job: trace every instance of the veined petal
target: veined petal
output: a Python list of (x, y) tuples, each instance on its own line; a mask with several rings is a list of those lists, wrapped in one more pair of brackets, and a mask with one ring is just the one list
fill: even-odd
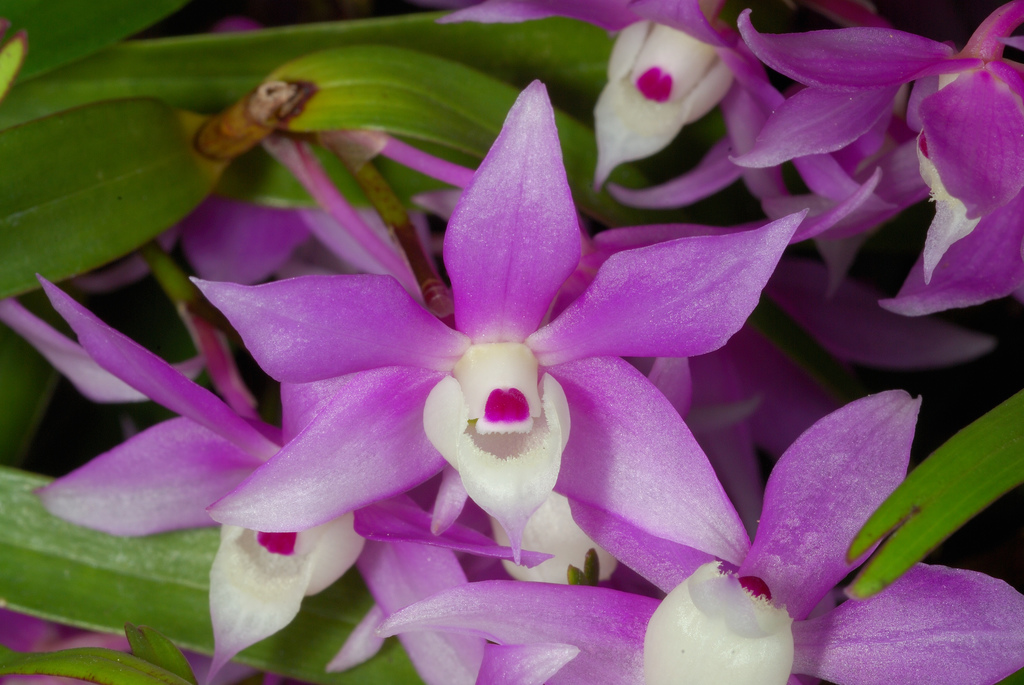
[(192, 382), (166, 362), (122, 334), (108, 326), (54, 285), (40, 278), (42, 286), (54, 307), (66, 320), (78, 336), (80, 344), (99, 365), (154, 401), (222, 436), (250, 454), (266, 459), (278, 451), (278, 446), (239, 416), (211, 392)]
[(702, 451), (671, 404), (644, 376), (619, 358), (594, 358), (563, 364), (548, 370), (560, 381), (568, 399), (574, 427), (565, 450), (557, 490), (574, 501), (603, 509), (655, 536), (702, 550), (737, 564), (744, 558), (749, 544), (743, 526)]
[(263, 462), (204, 427), (186, 418), (175, 418), (151, 427), (38, 491), (42, 503), (50, 513), (77, 524), (116, 535), (145, 535), (171, 530), (210, 525), (214, 523), (206, 511), (208, 505), (231, 490)]
[(198, 275), (204, 279), (248, 284), (257, 282), (266, 278), (287, 261), (292, 249), (309, 236), (309, 230), (300, 212), (235, 201), (212, 194), (180, 223), (182, 231), (181, 243), (183, 251)]
[(456, 587), (411, 606), (391, 616), (382, 626), (380, 634), (387, 636), (414, 631), (447, 631), (479, 636), (500, 644), (562, 643), (578, 646), (581, 652), (563, 667), (549, 683), (607, 683), (643, 685), (642, 646), (647, 623), (659, 603), (654, 599), (598, 587), (560, 585), (514, 581), (483, 581)]
[(459, 202), (448, 225), (444, 247), (444, 261), (451, 278), (457, 327), (475, 342), (521, 342), (538, 327), (559, 287), (573, 272), (580, 259), (581, 251), (578, 222), (562, 161), (554, 115), (543, 84), (536, 80), (519, 95), (500, 133)]
[(571, 501), (570, 506), (575, 520), (584, 531), (622, 563), (635, 571), (665, 592), (669, 592), (681, 583), (699, 567), (714, 560), (712, 555), (647, 533), (643, 530), (602, 509), (577, 501)]
[(535, 643), (526, 645), (505, 645), (489, 644), (485, 646), (484, 657), (477, 680), (477, 685), (544, 685), (567, 663), (579, 654), (579, 648), (573, 645), (553, 643)]
[(953, 308), (970, 306), (1009, 295), (1024, 282), (1024, 264), (1021, 257), (1021, 245), (1024, 238), (1024, 223), (1020, 220), (1024, 207), (1024, 192), (1010, 203), (982, 219), (977, 228), (969, 235), (950, 246), (934, 270), (930, 281), (925, 283), (923, 259), (918, 260), (895, 298), (880, 301), (881, 306), (896, 313), (908, 316), (918, 316)]
[(992, 350), (996, 342), (994, 338), (962, 328), (936, 318), (914, 319), (892, 315), (876, 305), (881, 293), (866, 285), (849, 279), (843, 282), (831, 297), (826, 297), (828, 274), (822, 265), (808, 260), (783, 259), (766, 289), (776, 303), (805, 328), (827, 349), (841, 359), (880, 368), (901, 369), (927, 369), (957, 364), (972, 360)]
[(1019, 618), (1024, 614), (1024, 597), (1003, 581), (973, 571), (918, 564), (878, 595), (867, 600), (851, 600), (819, 618), (794, 623), (795, 655), (794, 672), (808, 674), (845, 685), (872, 685), (882, 682), (926, 682), (938, 685), (980, 685), (998, 682), (1024, 666), (1024, 625)]
[(465, 336), (449, 328), (416, 303), (393, 278), (387, 276), (347, 275), (343, 276), (307, 276), (255, 286), (195, 281), (201, 290), (228, 318), (244, 340), (247, 348), (265, 371), (278, 380), (294, 383), (308, 382), (384, 366), (404, 365), (449, 371), (470, 343)]
[(804, 89), (788, 99), (770, 115), (752, 150), (732, 160), (737, 165), (760, 168), (775, 166), (796, 157), (833, 152), (851, 143), (874, 126), (890, 109), (899, 85), (853, 93), (844, 91), (836, 92), (813, 88)]
[(660, 357), (683, 357), (709, 352), (720, 347), (741, 326), (756, 305), (765, 283), (804, 215), (800, 213), (772, 222), (759, 229), (719, 236), (691, 237), (618, 253), (603, 263), (590, 287), (555, 320), (526, 339), (542, 365), (550, 366), (574, 359), (603, 355)]
[(777, 605), (786, 607), (793, 619), (804, 619), (828, 590), (835, 586), (854, 566), (846, 561), (846, 549), (863, 523), (905, 477), (920, 401), (901, 391), (888, 391), (857, 400), (818, 421), (789, 448), (774, 468), (768, 482), (762, 516), (755, 541), (739, 571), (740, 576), (756, 576), (766, 582)]
[(922, 101), (920, 108), (928, 160), (934, 164), (945, 190), (965, 205), (968, 219), (976, 219), (1008, 203), (1024, 186), (1024, 105), (1019, 94), (987, 69), (963, 73), (950, 83)]
[(806, 85), (835, 90), (857, 90), (898, 85), (912, 80), (937, 63), (948, 66), (948, 72), (960, 71), (972, 65), (981, 66), (981, 60), (949, 60), (954, 51), (953, 47), (916, 35), (886, 28), (860, 27), (789, 34), (763, 34), (756, 31), (750, 21), (750, 10), (746, 10), (738, 17), (738, 27), (747, 45), (769, 67)]
[(437, 372), (408, 367), (387, 367), (355, 375), (300, 433), (234, 491), (211, 506), (209, 512), (216, 521), (268, 532), (288, 532), (306, 529), (373, 502), (404, 492), (438, 472), (444, 462), (423, 433), (423, 407), (427, 395), (442, 375)]
[(637, 17), (632, 11), (625, 9), (630, 0), (487, 0), (473, 7), (469, 7), (442, 18), (438, 23), (452, 23), (466, 21), (472, 21), (482, 23), (514, 23), (556, 16), (563, 16), (577, 19), (591, 23), (611, 31), (618, 30), (635, 21)]
[[(372, 595), (388, 617), (400, 609), (449, 588), (464, 587), (468, 581), (453, 551), (418, 544), (369, 542), (357, 565)], [(421, 677), (429, 685), (473, 685), (483, 657), (484, 641), (476, 636), (428, 632), (403, 635), (399, 637)]]
[(98, 365), (80, 345), (76, 344), (23, 307), (15, 298), (0, 300), (0, 320), (21, 336), (41, 354), (87, 398), (96, 403), (145, 401), (147, 397)]

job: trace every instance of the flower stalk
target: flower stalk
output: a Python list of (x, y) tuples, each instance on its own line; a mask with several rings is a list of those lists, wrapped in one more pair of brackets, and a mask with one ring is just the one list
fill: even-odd
[(452, 315), (454, 308), (450, 291), (437, 274), (419, 239), (416, 230), (402, 204), (393, 190), (371, 161), (377, 150), (367, 144), (374, 142), (362, 132), (338, 130), (321, 132), (319, 136), (320, 142), (343, 162), (404, 252), (421, 291), (428, 310), (439, 318), (444, 319)]

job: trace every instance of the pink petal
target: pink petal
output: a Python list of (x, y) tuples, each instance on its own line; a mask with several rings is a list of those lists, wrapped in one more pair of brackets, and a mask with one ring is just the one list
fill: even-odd
[(216, 434), (188, 419), (175, 418), (151, 427), (38, 491), (42, 503), (52, 514), (77, 524), (116, 535), (147, 535), (163, 531), (210, 525), (214, 523), (206, 511), (207, 506), (233, 488), (261, 464), (261, 460), (247, 454)]
[(747, 45), (769, 67), (805, 85), (837, 90), (857, 90), (897, 85), (930, 73), (929, 68), (937, 65), (944, 69), (941, 73), (952, 73), (980, 64), (980, 60), (952, 60), (953, 47), (919, 36), (887, 28), (862, 27), (789, 34), (763, 34), (756, 31), (750, 21), (750, 11), (746, 10), (738, 17), (738, 27)]
[(623, 187), (613, 183), (608, 184), (609, 193), (618, 201), (629, 206), (647, 208), (664, 208), (685, 207), (709, 196), (730, 185), (740, 177), (743, 170), (730, 160), (731, 140), (724, 138), (711, 148), (694, 169), (663, 184), (642, 189), (632, 189)]
[(313, 381), (388, 365), (407, 365), (449, 371), (468, 346), (466, 337), (450, 329), (412, 300), (394, 279), (388, 276), (350, 275), (346, 276), (307, 276), (255, 286), (195, 281), (203, 293), (225, 314), (242, 337), (248, 350), (267, 373), (278, 380), (294, 383)]
[(393, 635), (401, 632), (442, 630), (479, 636), (502, 645), (549, 643), (571, 644), (580, 648), (580, 654), (564, 666), (549, 682), (554, 685), (560, 683), (613, 683), (624, 685), (643, 683), (642, 649), (646, 626), (658, 603), (655, 599), (598, 587), (560, 585), (514, 581), (484, 581), (456, 587), (418, 603), (390, 617), (381, 628), (381, 635)]
[(568, 398), (572, 427), (563, 457), (556, 490), (571, 499), (607, 511), (657, 537), (705, 551), (738, 564), (749, 548), (745, 531), (709, 463), (675, 409), (642, 374), (618, 358), (597, 358), (571, 362), (548, 369), (562, 386)]
[(804, 215), (799, 213), (773, 222), (759, 229), (723, 235), (686, 238), (618, 253), (610, 257), (601, 267), (589, 288), (554, 321), (526, 340), (541, 364), (550, 366), (574, 359), (603, 355), (688, 357), (718, 349), (742, 324), (758, 302), (760, 292)]
[(981, 685), (997, 682), (1024, 667), (1024, 597), (1003, 581), (971, 571), (918, 564), (882, 593), (870, 599), (848, 601), (819, 618), (793, 623), (795, 653), (794, 670), (846, 685), (872, 685), (883, 682), (926, 683), (938, 685)]
[(78, 336), (80, 344), (100, 366), (154, 401), (211, 430), (252, 455), (268, 459), (279, 447), (235, 413), (211, 392), (192, 382), (166, 362), (122, 334), (109, 327), (51, 283), (40, 277), (42, 286), (54, 307), (69, 324)]
[(182, 230), (181, 245), (186, 256), (198, 275), (204, 279), (248, 284), (263, 280), (286, 262), (293, 248), (308, 237), (309, 231), (299, 212), (256, 205), (210, 196), (180, 223)]
[[(466, 578), (453, 552), (417, 544), (369, 542), (356, 563), (372, 595), (387, 617), (403, 608), (446, 589), (464, 587)], [(473, 685), (483, 657), (484, 643), (479, 637), (464, 635), (451, 635), (431, 632), (402, 635), (400, 639), (421, 678), (429, 685)]]
[(428, 441), (423, 429), (423, 408), (427, 395), (443, 374), (410, 367), (386, 367), (355, 375), (296, 437), (283, 447), (277, 455), (254, 473), (235, 490), (209, 508), (211, 516), (219, 522), (267, 532), (290, 532), (304, 530), (376, 501), (394, 496), (426, 480), (440, 470), (445, 461)]
[(540, 325), (559, 287), (573, 272), (581, 256), (578, 221), (565, 174), (553, 112), (544, 86), (537, 80), (522, 92), (508, 115), (503, 129), (463, 195), (448, 225), (444, 247), (444, 260), (452, 282), (457, 327), (475, 342), (521, 342)]
[(777, 460), (797, 438), (818, 419), (839, 408), (839, 403), (801, 368), (750, 327), (744, 327), (719, 354), (728, 354), (737, 370), (737, 376), (742, 379), (750, 395), (762, 397), (762, 401), (750, 419), (755, 444)]
[(768, 482), (762, 517), (755, 541), (738, 574), (756, 576), (767, 582), (775, 601), (797, 619), (807, 616), (821, 598), (855, 566), (846, 561), (846, 549), (864, 522), (905, 477), (920, 401), (901, 391), (890, 391), (862, 398), (818, 421), (789, 448), (774, 468)]
[(770, 116), (758, 136), (754, 147), (747, 153), (733, 159), (735, 164), (759, 168), (775, 166), (794, 158), (836, 151), (850, 144), (877, 123), (891, 108), (898, 86), (859, 93), (833, 92), (811, 88), (804, 89), (788, 99)]
[(556, 16), (565, 16), (589, 22), (608, 30), (618, 30), (637, 20), (637, 16), (625, 8), (629, 0), (486, 0), (476, 6), (461, 10), (440, 19), (438, 23), (452, 23), (466, 21), (485, 23), (514, 23)]
[(567, 663), (577, 656), (580, 650), (572, 645), (552, 643), (535, 643), (527, 645), (503, 645), (489, 644), (485, 646), (483, 662), (476, 683), (480, 685), (544, 685)]
[(688, 34), (694, 38), (710, 45), (724, 47), (729, 44), (710, 24), (698, 0), (635, 0), (629, 4), (629, 8), (642, 18), (666, 25)]
[(969, 220), (981, 217), (1006, 204), (1024, 188), (1024, 113), (1020, 96), (1003, 81), (987, 70), (963, 73), (951, 83), (923, 101), (920, 107), (929, 160), (934, 164), (947, 191), (966, 205)]
[(571, 500), (570, 504), (574, 521), (597, 543), (620, 561), (665, 592), (669, 592), (680, 584), (702, 565), (715, 560), (712, 555), (647, 533), (643, 530), (602, 509)]
[(987, 353), (995, 347), (995, 339), (934, 318), (911, 319), (893, 315), (876, 305), (881, 293), (868, 286), (849, 279), (843, 282), (832, 297), (825, 296), (829, 276), (824, 266), (807, 260), (792, 259), (781, 262), (766, 290), (777, 304), (806, 329), (827, 349), (840, 359), (879, 368), (912, 370), (941, 367), (967, 362)]
[(343, 671), (363, 663), (376, 655), (384, 644), (384, 639), (376, 636), (376, 629), (386, 617), (385, 612), (378, 605), (374, 604), (364, 617), (352, 630), (339, 652), (327, 665), (325, 669), (328, 673)]
[(14, 298), (0, 300), (0, 320), (21, 336), (41, 354), (86, 397), (94, 402), (103, 403), (144, 401), (148, 398), (97, 364), (80, 345), (75, 343), (27, 310)]
[[(406, 542), (437, 546), (480, 556), (505, 559), (513, 559), (512, 548), (501, 546), (485, 535), (460, 524), (453, 524), (440, 534), (431, 533), (431, 516), (406, 498), (395, 498), (365, 507), (355, 512), (355, 531), (367, 539), (385, 542)], [(521, 563), (529, 568), (535, 567), (553, 555), (524, 551), (521, 556)]]
[(923, 261), (919, 259), (895, 298), (880, 301), (881, 306), (896, 313), (908, 316), (918, 316), (953, 308), (970, 306), (1009, 295), (1024, 282), (1024, 264), (1021, 257), (1021, 245), (1024, 238), (1024, 223), (1020, 219), (1024, 210), (1024, 193), (1020, 193), (1013, 201), (982, 219), (972, 233), (950, 246), (935, 269), (929, 283), (925, 284), (923, 276)]

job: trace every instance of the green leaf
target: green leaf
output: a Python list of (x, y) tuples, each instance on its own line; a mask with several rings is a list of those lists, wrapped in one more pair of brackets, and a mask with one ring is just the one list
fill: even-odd
[(866, 396), (867, 391), (851, 372), (837, 360), (779, 306), (767, 296), (762, 296), (747, 322), (751, 325), (792, 361), (802, 368), (836, 399), (844, 403)]
[[(254, 32), (210, 34), (168, 39), (133, 41), (110, 47), (82, 61), (16, 86), (0, 111), (0, 128), (90, 102), (106, 99), (147, 96), (156, 97), (182, 109), (213, 113), (230, 105), (259, 84), (267, 73), (288, 61), (314, 51), (346, 45), (369, 44), (391, 45), (422, 51), (467, 64), (520, 88), (537, 78), (545, 82), (560, 99), (555, 104), (586, 120), (606, 79), (607, 62), (612, 43), (606, 31), (582, 22), (559, 18), (515, 24), (437, 24), (438, 13), (420, 13), (388, 18), (303, 25)], [(151, 3), (136, 2), (140, 7)]]
[[(126, 619), (154, 627), (182, 649), (212, 654), (213, 640), (208, 607), (209, 569), (220, 540), (216, 529), (191, 530), (137, 538), (115, 537), (69, 524), (46, 513), (32, 491), (46, 484), (48, 479), (0, 466), (0, 594), (9, 609), (93, 630), (119, 634)], [(326, 674), (323, 669), (373, 602), (354, 570), (322, 593), (304, 600), (300, 614), (286, 629), (243, 652), (237, 659), (252, 666), (304, 681), (329, 685), (389, 685), (393, 683), (419, 682), (412, 665), (395, 640), (389, 640), (375, 659), (343, 673)]]
[(129, 623), (125, 623), (125, 633), (134, 656), (157, 666), (175, 675), (193, 685), (197, 685), (197, 680), (186, 658), (173, 643), (157, 631), (146, 626), (137, 627)]
[(70, 677), (105, 685), (195, 685), (195, 680), (189, 681), (144, 660), (125, 653), (103, 648), (81, 648), (39, 653), (21, 653), (3, 648), (0, 652), (0, 675), (21, 674), (33, 674)]
[(18, 465), (26, 452), (47, 405), (57, 378), (56, 373), (47, 361), (18, 335), (0, 323), (0, 406), (5, 407), (0, 413), (0, 465)]
[(0, 298), (37, 288), (36, 272), (56, 281), (92, 269), (130, 252), (182, 218), (210, 192), (223, 166), (198, 157), (190, 142), (201, 120), (198, 116), (175, 110), (155, 100), (129, 100), (100, 103), (75, 109), (0, 132)]
[(142, 30), (185, 5), (188, 0), (101, 0), (85, 3), (78, 0), (5, 0), (0, 13), (17, 28), (27, 30), (31, 48), (21, 76), (25, 80), (66, 63), (79, 59)]
[(884, 589), (971, 518), (1012, 488), (1024, 482), (1024, 391), (1021, 391), (957, 433), (915, 469), (867, 521), (852, 543), (847, 557), (859, 558), (891, 531), (895, 531), (869, 562), (851, 587), (851, 593), (858, 597), (868, 597)]
[[(498, 134), (508, 112), (520, 92), (515, 88), (456, 62), (395, 47), (375, 46), (354, 46), (318, 52), (286, 64), (270, 74), (268, 80), (302, 81), (314, 84), (318, 90), (304, 105), (301, 113), (285, 122), (289, 131), (304, 132), (337, 129), (372, 129), (447, 146), (482, 158)], [(593, 131), (565, 114), (555, 112), (565, 166), (575, 201), (581, 210), (613, 226), (640, 222), (652, 212), (642, 212), (621, 206), (606, 193), (594, 193), (592, 182), (596, 159), (596, 146)], [(619, 170), (619, 177), (636, 184), (638, 173), (626, 165)]]

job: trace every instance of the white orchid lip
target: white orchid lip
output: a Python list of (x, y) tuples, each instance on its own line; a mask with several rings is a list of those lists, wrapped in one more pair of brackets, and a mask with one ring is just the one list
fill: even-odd
[(652, 616), (647, 628), (644, 645), (644, 672), (646, 685), (666, 685), (679, 682), (680, 674), (686, 674), (686, 682), (695, 685), (785, 685), (791, 674), (794, 655), (792, 619), (786, 611), (772, 604), (770, 589), (762, 579), (753, 576), (739, 577), (723, 570), (717, 561), (700, 567), (686, 580), (669, 593)]
[(489, 343), (471, 346), (455, 366), (452, 375), (441, 380), (431, 391), (424, 405), (424, 430), (431, 443), (458, 472), (467, 493), (478, 505), (497, 520), (508, 534), (518, 564), (523, 529), (529, 518), (547, 499), (558, 477), (562, 452), (569, 435), (569, 411), (564, 391), (552, 376), (545, 374), (538, 384), (538, 363), (530, 349), (523, 343)]
[(617, 38), (608, 65), (608, 83), (602, 92), (594, 111), (599, 157), (595, 180), (599, 186), (615, 166), (621, 163), (646, 157), (664, 148), (678, 133), (684, 125), (702, 117), (721, 101), (732, 85), (733, 73), (720, 58), (714, 46), (704, 43), (681, 31), (648, 21), (639, 21), (625, 28)]

